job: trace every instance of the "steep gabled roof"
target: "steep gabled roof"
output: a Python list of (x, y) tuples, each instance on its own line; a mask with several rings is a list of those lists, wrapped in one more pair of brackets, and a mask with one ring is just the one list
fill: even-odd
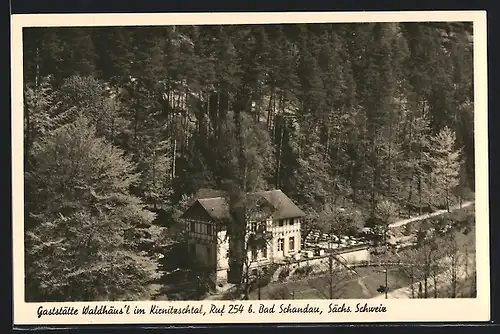
[(214, 198), (208, 198), (198, 199), (198, 201), (210, 217), (215, 220), (223, 220), (230, 219), (229, 212), (229, 205), (227, 199), (223, 197), (218, 197)]
[(303, 217), (305, 216), (305, 213), (293, 203), (293, 201), (280, 190), (273, 190), (269, 191), (256, 192), (258, 193), (255, 193), (266, 198), (275, 208), (275, 212), (271, 215), (276, 219), (285, 219)]
[[(304, 212), (297, 207), (290, 198), (289, 198), (280, 190), (272, 190), (253, 193), (248, 195), (252, 197), (252, 201), (258, 204), (264, 210), (268, 208), (270, 209), (271, 216), (275, 219), (283, 219), (303, 217), (305, 216)], [(186, 211), (180, 218), (194, 218), (208, 220), (214, 220), (218, 221), (223, 220), (231, 220), (229, 209), (229, 200), (225, 197), (214, 197), (210, 198), (198, 198)]]

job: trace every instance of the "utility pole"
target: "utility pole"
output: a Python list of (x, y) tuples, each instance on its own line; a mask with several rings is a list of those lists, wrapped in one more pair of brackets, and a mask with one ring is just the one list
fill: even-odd
[(331, 222), (330, 221), (328, 241), (329, 259), (329, 299), (333, 299), (333, 248), (333, 242), (332, 238), (333, 226)]
[(331, 239), (329, 242), (329, 295), (330, 299), (333, 299), (333, 254), (331, 245)]
[(384, 268), (385, 276), (385, 299), (388, 299), (388, 270), (387, 266), (388, 258), (388, 251), (387, 234), (387, 230), (388, 226), (387, 225), (384, 229), (384, 233), (385, 251), (385, 270)]
[(333, 261), (332, 256), (330, 253), (329, 262), (329, 295), (330, 299), (333, 299)]
[(385, 299), (388, 299), (388, 276), (387, 265), (384, 271), (385, 275)]
[(257, 270), (257, 282), (258, 296), (258, 300), (261, 300), (261, 294), (260, 277), (260, 268), (258, 265)]
[(468, 265), (469, 259), (468, 248), (466, 245), (465, 250), (465, 269), (466, 281), (470, 280), (469, 279), (469, 272)]
[(477, 297), (477, 281), (476, 277), (477, 273), (474, 273), (473, 280), (473, 282), (471, 286), (471, 297)]

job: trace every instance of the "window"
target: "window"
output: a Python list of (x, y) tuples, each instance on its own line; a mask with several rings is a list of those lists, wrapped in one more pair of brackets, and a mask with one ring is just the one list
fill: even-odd
[(207, 225), (207, 233), (208, 235), (212, 235), (213, 233), (212, 225)]
[(257, 251), (258, 250), (254, 249), (252, 251), (252, 260), (255, 261), (257, 260)]
[(281, 238), (279, 239), (278, 240), (278, 251), (283, 251), (284, 249), (284, 240), (285, 239)]
[(280, 227), (283, 226), (284, 222), (283, 220), (279, 220), (278, 224), (279, 224)]
[(267, 246), (265, 246), (261, 249), (262, 255), (263, 258), (267, 258)]
[(295, 238), (293, 237), (289, 237), (289, 251), (293, 251), (295, 247), (294, 248), (295, 244)]
[(195, 232), (195, 225), (196, 225), (194, 221), (191, 221), (190, 226), (190, 232)]
[(290, 218), (289, 225), (294, 225), (294, 219), (292, 218), (291, 220)]

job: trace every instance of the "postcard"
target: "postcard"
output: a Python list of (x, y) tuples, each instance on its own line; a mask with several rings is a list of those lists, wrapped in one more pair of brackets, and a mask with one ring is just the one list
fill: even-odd
[(384, 12), (183, 13), (169, 14), (44, 14), (12, 16), (12, 154), (14, 325), (285, 323), (439, 322), (488, 321), (490, 316), (486, 12), (476, 11)]

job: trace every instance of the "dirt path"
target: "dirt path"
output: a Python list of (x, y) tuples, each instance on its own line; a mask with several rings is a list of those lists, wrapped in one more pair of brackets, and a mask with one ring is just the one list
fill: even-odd
[[(398, 221), (389, 225), (390, 228), (400, 227), (413, 222), (423, 220), (432, 217), (442, 215), (448, 213), (448, 211), (446, 210), (440, 210), (427, 214), (410, 218), (411, 219), (406, 219)], [(450, 212), (453, 211), (470, 206), (475, 202), (473, 201), (470, 201), (466, 202), (461, 204), (463, 205), (457, 205), (450, 208)]]
[(358, 277), (357, 282), (360, 285), (362, 289), (363, 294), (365, 298), (368, 298), (371, 294), (369, 290), (365, 284), (363, 280), (363, 277)]

